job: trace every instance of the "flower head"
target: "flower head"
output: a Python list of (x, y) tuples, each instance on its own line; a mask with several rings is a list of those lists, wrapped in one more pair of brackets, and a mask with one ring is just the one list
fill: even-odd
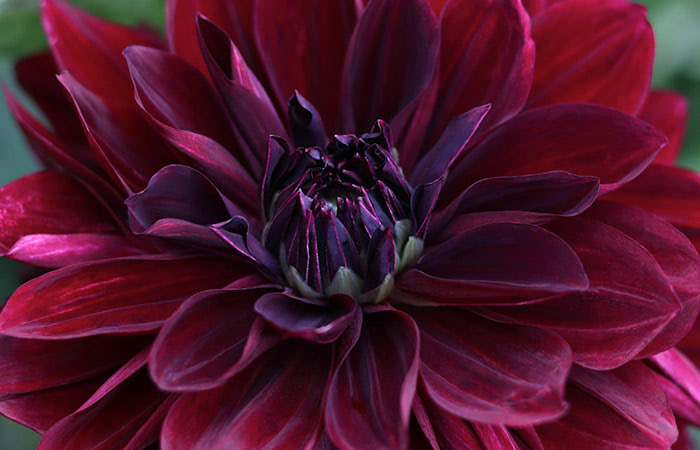
[(30, 115), (8, 90), (8, 102), (45, 169), (0, 189), (0, 246), (5, 256), (48, 270), (17, 289), (0, 315), (0, 412), (43, 433), (43, 448), (143, 448), (158, 441), (163, 448), (515, 448), (525, 445), (534, 448), (668, 447), (678, 437), (674, 416), (689, 396), (696, 385), (669, 375), (680, 359), (672, 348), (691, 329), (700, 308), (700, 259), (690, 240), (700, 229), (698, 218), (684, 206), (700, 189), (699, 175), (671, 165), (682, 134), (682, 101), (672, 94), (648, 93), (654, 40), (642, 8), (625, 0), (465, 0), (277, 1), (172, 0), (167, 2), (167, 45), (151, 32), (103, 22), (59, 0), (43, 0), (42, 16), (52, 52), (21, 61), (17, 78), (47, 116), (51, 131)]

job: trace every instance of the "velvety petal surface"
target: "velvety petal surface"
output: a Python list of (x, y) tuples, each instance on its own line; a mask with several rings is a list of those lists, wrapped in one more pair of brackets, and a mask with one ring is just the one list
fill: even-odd
[(151, 375), (161, 389), (179, 391), (208, 389), (220, 386), (252, 360), (278, 342), (280, 338), (258, 323), (254, 326), (256, 318), (254, 302), (271, 289), (253, 286), (203, 292), (188, 299), (164, 325), (154, 344), (150, 365)]
[(325, 414), (326, 429), (335, 444), (342, 448), (367, 448), (386, 449), (402, 448), (407, 445), (409, 415), (415, 391), (419, 361), (419, 335), (417, 326), (409, 316), (404, 313), (392, 310), (387, 310), (364, 315), (361, 334), (357, 343), (332, 378), (326, 399)]
[(339, 94), (343, 63), (347, 47), (357, 19), (358, 11), (355, 0), (339, 0), (330, 2), (322, 0), (302, 0), (290, 3), (283, 0), (263, 0), (257, 2), (255, 13), (255, 34), (262, 59), (264, 63), (279, 106), (283, 109), (294, 92), (298, 90), (319, 110), (331, 135), (338, 132), (337, 121)]
[(554, 333), (534, 328), (500, 324), (479, 317), (470, 312), (453, 308), (427, 308), (406, 308), (419, 326), (421, 338), (421, 356), (420, 377), (427, 394), (435, 403), (447, 411), (466, 419), (486, 423), (524, 425), (550, 420), (563, 414), (567, 406), (563, 399), (564, 386), (571, 361), (571, 351), (565, 341)]
[(174, 404), (164, 423), (161, 444), (163, 449), (193, 449), (264, 448), (276, 449), (297, 448), (312, 448), (321, 433), (322, 404), (325, 385), (329, 371), (330, 356), (327, 348), (293, 342), (274, 351), (220, 388), (184, 395)]
[(600, 370), (610, 369), (621, 365), (633, 358), (649, 344), (679, 312), (681, 306), (677, 297), (661, 268), (652, 255), (638, 243), (618, 230), (599, 222), (580, 218), (559, 220), (556, 226), (548, 226), (566, 240), (580, 258), (590, 281), (590, 288), (583, 292), (551, 297), (534, 304), (511, 307), (488, 308), (482, 311), (496, 320), (551, 329), (564, 337), (573, 349), (575, 363)]
[(532, 24), (532, 34), (537, 50), (534, 78), (528, 102), (528, 108), (557, 103), (592, 103), (608, 106), (635, 115), (644, 104), (650, 84), (654, 53), (654, 41), (652, 28), (646, 18), (645, 8), (637, 3), (625, 0), (568, 0), (556, 3), (535, 17)]
[[(519, 303), (558, 293), (585, 290), (588, 286), (588, 280), (577, 255), (561, 238), (541, 228), (527, 224), (507, 223), (494, 223), (468, 230), (428, 251), (415, 266), (404, 273), (397, 279), (397, 286), (401, 293), (396, 294), (397, 300), (414, 301), (418, 303), (479, 305)], [(403, 294), (410, 296), (404, 299)]]
[(136, 257), (102, 261), (71, 266), (51, 272), (27, 282), (15, 291), (0, 315), (0, 330), (7, 335), (48, 339), (63, 339), (102, 334), (140, 333), (158, 329), (187, 296), (208, 288), (222, 287), (240, 276), (242, 269), (226, 261), (210, 257), (162, 257)]
[(678, 437), (674, 419), (665, 397), (663, 389), (650, 369), (639, 362), (634, 362), (612, 371), (604, 372), (573, 368), (571, 376), (573, 383), (568, 387), (567, 397), (571, 404), (570, 412), (559, 421), (537, 427), (537, 431), (545, 448), (555, 447), (566, 441), (568, 448), (587, 449), (593, 445), (597, 448), (669, 448), (671, 443)]
[(453, 169), (445, 187), (448, 200), (455, 197), (475, 181), (488, 177), (524, 175), (555, 170), (561, 170), (584, 176), (594, 176), (600, 178), (602, 192), (612, 189), (634, 178), (648, 165), (667, 141), (662, 132), (648, 124), (623, 113), (596, 105), (565, 104), (539, 108), (520, 114), (497, 129), (467, 154)]
[(369, 129), (378, 118), (389, 122), (393, 119), (415, 100), (427, 86), (433, 75), (439, 52), (439, 26), (431, 7), (423, 0), (378, 0), (370, 3), (364, 11), (353, 33), (343, 69), (340, 110), (341, 114), (341, 131), (352, 133)]
[(47, 234), (89, 233), (100, 234), (116, 233), (118, 229), (110, 215), (90, 193), (80, 184), (63, 174), (50, 171), (42, 171), (21, 178), (0, 188), (0, 251), (6, 252), (21, 238), (28, 235)]
[(443, 9), (440, 22), (441, 34), (437, 100), (427, 136), (428, 143), (435, 142), (452, 118), (480, 105), (491, 104), (492, 110), (486, 119), (482, 131), (486, 131), (515, 115), (525, 104), (532, 80), (535, 57), (535, 48), (530, 36), (530, 25), (528, 16), (520, 2), (511, 0), (449, 0)]

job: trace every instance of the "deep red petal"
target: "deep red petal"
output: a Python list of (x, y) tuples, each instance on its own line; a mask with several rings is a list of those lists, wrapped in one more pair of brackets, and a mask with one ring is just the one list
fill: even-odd
[(588, 280), (576, 253), (561, 239), (553, 234), (538, 227), (526, 224), (508, 223), (493, 223), (469, 230), (428, 251), (414, 267), (401, 275), (396, 282), (401, 293), (396, 294), (395, 299), (407, 301), (402, 294), (407, 294), (420, 302), (443, 304), (506, 304), (528, 301), (552, 294), (583, 290), (588, 287)]
[(0, 386), (0, 397), (33, 392), (93, 379), (123, 364), (146, 345), (143, 337), (121, 337), (103, 336), (63, 341), (51, 342), (39, 340), (19, 339), (7, 336), (0, 336), (0, 369), (3, 376)]
[(700, 187), (700, 174), (686, 169), (658, 164), (653, 164), (638, 177), (626, 185), (618, 192), (611, 193), (611, 198), (620, 202), (635, 205), (660, 216), (683, 231), (700, 230)]
[(451, 119), (477, 106), (491, 103), (492, 109), (479, 132), (485, 132), (516, 114), (525, 105), (532, 80), (535, 58), (535, 48), (530, 36), (530, 25), (528, 16), (519, 1), (509, 0), (451, 0), (446, 4), (441, 17), (441, 37), (439, 86), (435, 108), (427, 138), (429, 144), (436, 141)]
[(41, 6), (42, 21), (54, 56), (60, 69), (69, 71), (74, 78), (89, 90), (104, 98), (129, 98), (132, 91), (125, 62), (120, 54), (128, 45), (145, 45), (153, 47), (160, 47), (161, 43), (156, 34), (104, 21), (76, 8), (63, 0), (43, 0)]
[(563, 414), (567, 406), (563, 399), (564, 386), (571, 362), (571, 350), (565, 341), (556, 334), (534, 328), (500, 324), (479, 317), (467, 311), (451, 308), (427, 308), (406, 308), (416, 322), (421, 332), (421, 361), (420, 376), (427, 394), (438, 405), (451, 413), (469, 420), (493, 424), (526, 425), (551, 420)]
[(11, 259), (35, 266), (49, 268), (57, 268), (97, 260), (131, 256), (145, 253), (144, 251), (136, 247), (127, 239), (119, 235), (107, 234), (73, 233), (75, 234), (33, 234), (24, 236), (16, 242), (4, 256)]
[(329, 368), (330, 356), (326, 348), (297, 342), (293, 342), (278, 349), (253, 366), (241, 373), (221, 388), (184, 395), (173, 406), (164, 424), (161, 444), (164, 450), (199, 448), (268, 448), (291, 449), (312, 448), (321, 433), (321, 407)]
[(271, 289), (261, 287), (209, 291), (190, 297), (164, 325), (155, 342), (151, 357), (150, 370), (153, 378), (161, 389), (179, 391), (208, 389), (220, 386), (251, 362), (255, 358), (279, 342), (280, 337), (255, 323), (256, 317), (254, 306), (255, 301)]
[(58, 78), (69, 93), (77, 110), (91, 146), (104, 171), (109, 175), (115, 185), (122, 187), (126, 193), (142, 189), (150, 177), (161, 167), (175, 161), (174, 157), (164, 141), (152, 128), (145, 117), (139, 113), (137, 106), (131, 101), (133, 88), (126, 94), (117, 98), (102, 97), (89, 90), (69, 73), (65, 72)]
[(116, 233), (117, 229), (109, 214), (91, 194), (77, 182), (58, 172), (45, 171), (28, 175), (0, 188), (0, 214), (3, 218), (0, 222), (0, 251), (9, 249), (23, 236), (38, 234), (93, 233), (98, 234)]
[(655, 337), (678, 312), (680, 308), (677, 298), (664, 274), (653, 256), (637, 242), (608, 225), (590, 220), (576, 218), (563, 220), (554, 230), (567, 241), (580, 257), (590, 281), (590, 289), (584, 292), (551, 297), (534, 304), (511, 307), (490, 308), (482, 310), (496, 320), (551, 329), (564, 337), (573, 349), (575, 363), (604, 371), (619, 366), (635, 357)]
[(681, 303), (681, 309), (674, 319), (670, 321), (662, 332), (640, 353), (639, 357), (650, 356), (669, 349), (686, 335), (695, 322), (700, 308), (700, 259), (694, 247), (683, 234), (657, 216), (634, 207), (614, 202), (600, 201), (585, 213), (586, 217), (601, 221), (621, 231), (648, 250), (652, 255), (669, 280)]
[(42, 449), (88, 448), (123, 448), (141, 427), (168, 397), (169, 395), (156, 389), (150, 381), (146, 370), (142, 369), (123, 381), (98, 402), (76, 412), (61, 420), (44, 434), (40, 445)]
[(669, 143), (656, 157), (655, 162), (665, 164), (673, 164), (677, 158), (680, 152), (688, 120), (688, 101), (680, 95), (670, 91), (651, 91), (648, 96), (639, 116), (643, 120), (648, 122), (662, 130), (669, 139)]
[(417, 327), (407, 314), (396, 311), (388, 310), (365, 315), (359, 340), (330, 382), (325, 411), (326, 429), (335, 444), (342, 448), (403, 448), (406, 444), (411, 405), (415, 392), (419, 358), (419, 336)]
[(669, 448), (678, 436), (673, 415), (669, 407), (662, 387), (651, 370), (638, 361), (612, 371), (595, 371), (578, 368), (572, 370), (572, 379), (576, 382), (568, 388), (567, 397), (571, 404), (571, 412), (556, 422), (539, 426), (537, 430), (545, 448), (565, 447), (575, 449), (606, 448)]
[(140, 333), (158, 329), (186, 297), (204, 289), (222, 287), (243, 274), (245, 270), (223, 260), (199, 257), (133, 257), (74, 265), (45, 274), (26, 283), (15, 291), (0, 315), (0, 331), (12, 336), (51, 339), (63, 339), (109, 333), (113, 334)]
[(593, 105), (566, 104), (539, 108), (520, 114), (500, 127), (468, 153), (453, 169), (445, 187), (447, 200), (455, 197), (474, 182), (487, 177), (523, 175), (556, 170), (561, 170), (580, 175), (600, 177), (602, 192), (612, 189), (634, 178), (648, 165), (667, 141), (662, 132), (639, 120), (615, 110)]
[(337, 118), (341, 74), (346, 50), (358, 16), (358, 12), (355, 0), (338, 0), (329, 2), (324, 0), (299, 0), (291, 3), (283, 0), (263, 0), (257, 2), (255, 13), (255, 26), (257, 42), (272, 85), (276, 96), (278, 107), (284, 109), (296, 89), (319, 110), (330, 135), (338, 133)]
[(436, 66), (439, 49), (439, 25), (429, 5), (423, 0), (375, 0), (368, 5), (354, 31), (344, 65), (341, 92), (341, 131), (351, 133), (368, 131), (374, 122), (379, 119), (390, 122), (415, 100), (427, 86), (431, 79)]
[(622, 0), (569, 0), (555, 4), (535, 17), (533, 21), (532, 35), (537, 49), (537, 59), (528, 108), (557, 103), (593, 103), (608, 106), (635, 115), (644, 104), (650, 84), (654, 52), (653, 32), (646, 18), (645, 8), (633, 2)]

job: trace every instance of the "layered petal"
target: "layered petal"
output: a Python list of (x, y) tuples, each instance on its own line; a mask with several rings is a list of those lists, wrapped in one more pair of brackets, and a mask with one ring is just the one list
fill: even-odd
[(342, 448), (404, 448), (407, 444), (409, 416), (416, 386), (419, 358), (419, 336), (417, 326), (407, 314), (393, 310), (382, 310), (364, 316), (361, 333), (356, 345), (331, 379), (326, 400), (325, 413), (326, 430), (335, 444)]
[(550, 420), (563, 414), (567, 407), (563, 399), (564, 386), (571, 362), (571, 351), (565, 341), (556, 334), (534, 328), (500, 324), (479, 317), (470, 312), (453, 308), (405, 308), (420, 328), (421, 342), (421, 357), (420, 376), (427, 395), (438, 405), (451, 413), (466, 419), (484, 423), (515, 425), (526, 425)]
[(557, 170), (562, 170), (579, 175), (594, 176), (600, 179), (602, 192), (616, 188), (632, 179), (644, 170), (667, 141), (662, 132), (644, 122), (617, 111), (595, 105), (566, 104), (539, 108), (520, 114), (497, 129), (467, 154), (453, 169), (445, 187), (447, 199), (454, 198), (475, 181), (488, 177), (522, 175)]
[(558, 293), (585, 290), (588, 286), (588, 280), (578, 256), (562, 239), (543, 229), (528, 224), (506, 223), (486, 224), (466, 231), (438, 246), (428, 250), (415, 266), (404, 273), (397, 279), (397, 287), (401, 291), (392, 297), (399, 301), (439, 304), (468, 304), (475, 305), (519, 303)]
[(123, 380), (111, 389), (96, 403), (84, 405), (81, 409), (59, 421), (43, 435), (40, 447), (47, 449), (84, 448), (124, 448), (160, 405), (167, 400), (168, 394), (157, 390), (148, 378), (148, 373), (144, 368)]
[(436, 141), (451, 119), (471, 109), (484, 104), (492, 104), (492, 109), (480, 132), (484, 132), (514, 116), (525, 104), (532, 80), (535, 57), (535, 47), (530, 35), (530, 25), (528, 15), (519, 1), (505, 0), (451, 0), (446, 3), (441, 15), (440, 67), (438, 80), (439, 88), (427, 138), (429, 144)]
[(341, 92), (341, 131), (350, 133), (360, 130), (369, 130), (374, 122), (379, 119), (390, 122), (414, 101), (428, 85), (435, 69), (439, 51), (439, 26), (431, 7), (423, 0), (378, 0), (370, 3), (364, 11), (353, 33), (344, 65)]
[(559, 421), (537, 427), (537, 431), (545, 448), (556, 447), (566, 443), (567, 448), (582, 449), (595, 448), (669, 448), (678, 436), (673, 415), (669, 407), (661, 385), (652, 371), (640, 362), (634, 362), (612, 371), (602, 372), (578, 368), (573, 368), (571, 376), (573, 383), (568, 387), (567, 398), (571, 404), (571, 411)]
[(678, 313), (681, 308), (679, 301), (668, 280), (653, 256), (641, 245), (621, 232), (605, 224), (588, 219), (574, 218), (561, 220), (548, 227), (565, 239), (581, 260), (590, 281), (590, 288), (584, 292), (551, 297), (534, 304), (511, 307), (488, 308), (481, 311), (496, 320), (551, 329), (564, 337), (573, 349), (575, 363), (601, 371), (617, 367), (634, 358), (651, 342)]
[(184, 395), (174, 404), (164, 423), (161, 444), (164, 449), (180, 449), (201, 448), (214, 449), (237, 448), (313, 448), (321, 432), (322, 405), (325, 386), (329, 371), (330, 355), (326, 348), (298, 342), (292, 342), (276, 350), (220, 388)]
[(537, 59), (532, 87), (528, 101), (528, 108), (557, 103), (593, 103), (607, 106), (635, 115), (641, 108), (646, 98), (651, 78), (654, 53), (654, 43), (653, 32), (646, 16), (644, 7), (628, 0), (570, 0), (559, 2), (544, 10), (533, 19), (532, 35), (537, 49)]
[(17, 289), (0, 315), (0, 330), (7, 335), (45, 339), (63, 339), (103, 334), (141, 333), (158, 329), (186, 297), (204, 289), (222, 287), (241, 275), (245, 270), (229, 262), (211, 257), (134, 257), (79, 264), (54, 271), (32, 280)]

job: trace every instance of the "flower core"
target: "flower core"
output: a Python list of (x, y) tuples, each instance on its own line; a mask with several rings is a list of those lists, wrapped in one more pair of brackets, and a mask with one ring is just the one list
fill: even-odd
[(263, 200), (267, 215), (263, 239), (264, 245), (279, 257), (283, 274), (289, 284), (305, 296), (315, 298), (346, 294), (361, 303), (379, 303), (387, 297), (393, 287), (395, 274), (417, 260), (423, 252), (423, 240), (416, 235), (418, 229), (412, 201), (414, 190), (406, 180), (391, 151), (392, 147), (388, 127), (380, 120), (369, 133), (361, 135), (337, 135), (324, 146), (290, 148), (286, 141), (276, 138), (271, 139)]

